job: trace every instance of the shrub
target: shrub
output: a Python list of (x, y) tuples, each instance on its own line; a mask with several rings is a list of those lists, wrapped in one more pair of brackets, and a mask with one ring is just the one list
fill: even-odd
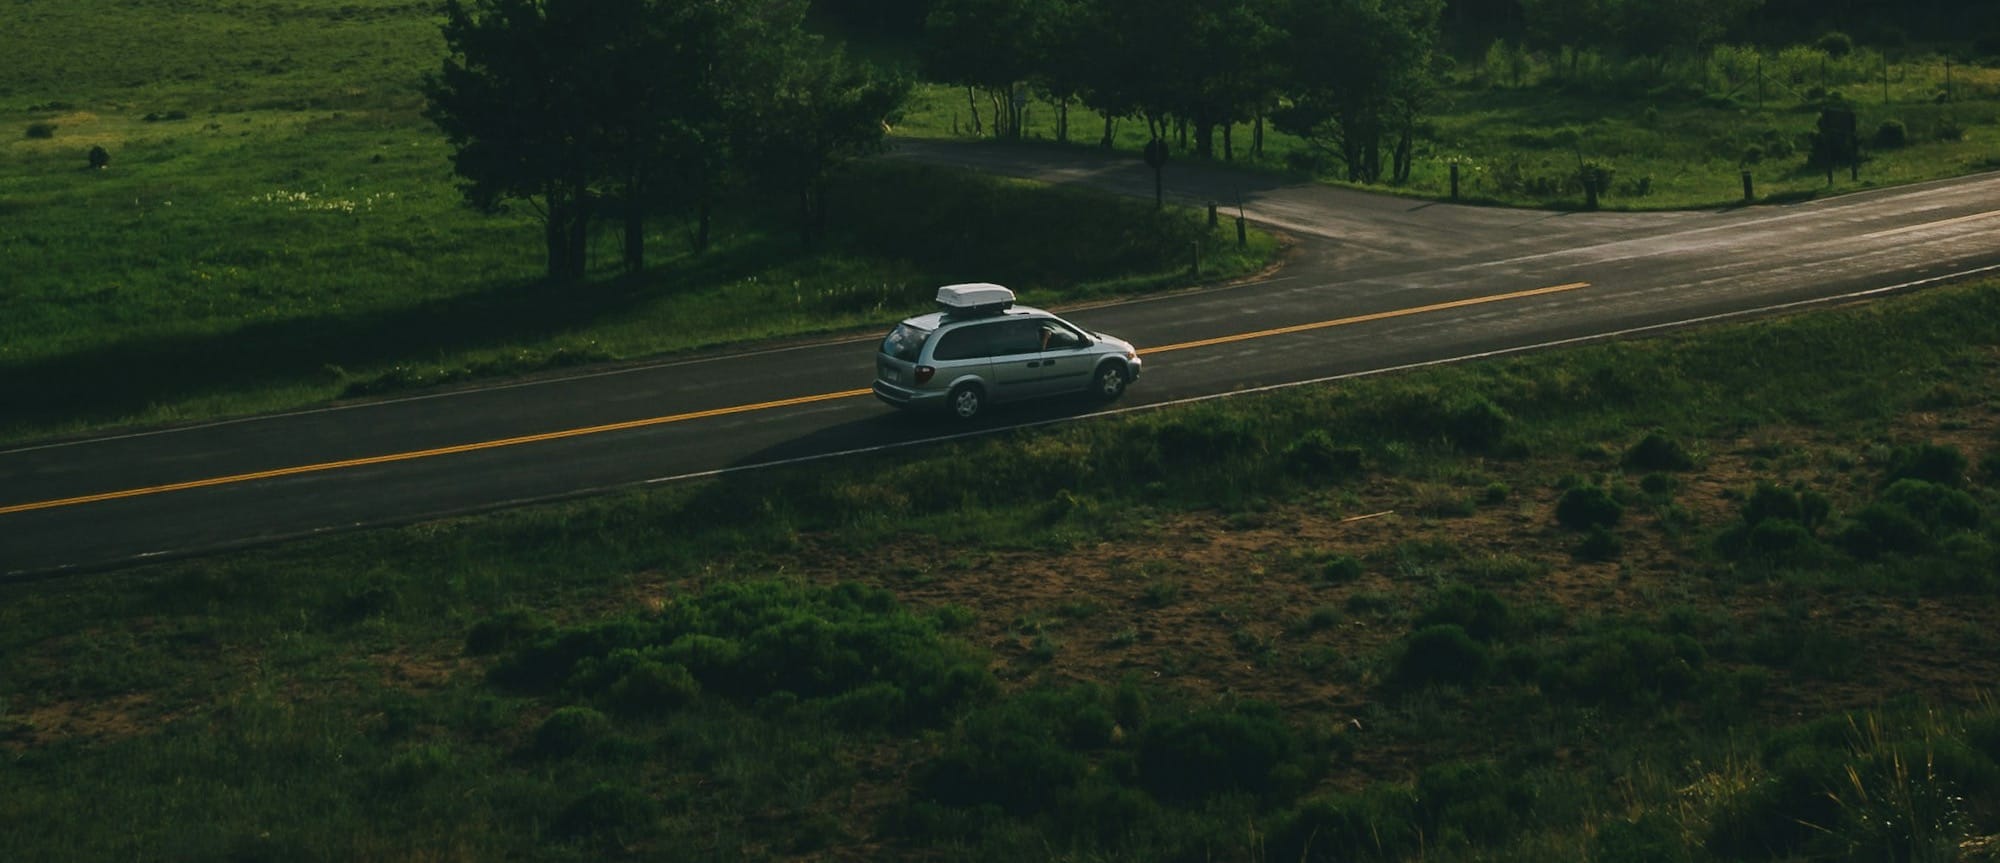
[(1930, 539), (1922, 525), (1906, 511), (1897, 506), (1874, 502), (1853, 514), (1851, 522), (1836, 535), (1835, 541), (1851, 554), (1867, 561), (1891, 553), (1916, 553), (1930, 548)]
[(1325, 430), (1312, 429), (1287, 446), (1283, 453), (1283, 460), (1291, 472), (1301, 476), (1322, 478), (1351, 476), (1360, 472), (1363, 466), (1363, 453), (1358, 447), (1337, 445)]
[(1884, 484), (1892, 485), (1899, 480), (1914, 479), (1955, 488), (1963, 486), (1968, 470), (1968, 461), (1964, 454), (1955, 447), (1926, 443), (1914, 446), (1898, 448), (1891, 453)]
[(1377, 785), (1359, 793), (1318, 796), (1306, 800), (1271, 829), (1266, 859), (1318, 863), (1363, 860), (1399, 860), (1423, 847), (1426, 841), (1413, 787)]
[(57, 127), (54, 123), (40, 122), (28, 124), (25, 131), (25, 137), (31, 139), (49, 139), (54, 137)]
[(1359, 579), (1364, 574), (1364, 566), (1360, 560), (1351, 555), (1341, 554), (1328, 559), (1320, 570), (1320, 575), (1323, 580), (1334, 583), (1348, 583)]
[(1462, 627), (1455, 624), (1439, 624), (1421, 628), (1401, 641), (1398, 647), (1390, 679), (1391, 684), (1404, 687), (1418, 687), (1435, 684), (1475, 684), (1485, 681), (1492, 673), (1493, 659), (1487, 647), (1474, 639)]
[(1062, 741), (1063, 717), (1050, 713), (1065, 702), (1047, 692), (1030, 693), (975, 712), (966, 719), (955, 739), (933, 761), (918, 770), (917, 786), (928, 799), (954, 806), (994, 805), (1018, 816), (1042, 811), (1086, 776), (1087, 761)]
[(1502, 839), (1515, 831), (1529, 807), (1530, 797), (1518, 779), (1504, 772), (1492, 761), (1445, 763), (1424, 768), (1417, 781), (1417, 804), (1428, 833), (1441, 844), (1484, 843)]
[(1608, 527), (1616, 525), (1622, 518), (1624, 508), (1609, 492), (1593, 484), (1586, 483), (1569, 488), (1560, 498), (1555, 512), (1557, 520), (1563, 526), (1573, 530), (1586, 531), (1594, 527)]
[[(654, 620), (624, 619), (546, 634), (516, 651), (494, 668), (499, 681), (542, 691), (563, 688), (582, 698), (635, 699), (658, 706), (685, 701), (699, 689), (748, 704), (783, 690), (805, 701), (832, 699), (884, 682), (903, 694), (897, 724), (930, 724), (994, 691), (996, 685), (982, 658), (963, 644), (942, 639), (930, 621), (901, 609), (887, 591), (847, 584), (826, 588), (767, 581), (724, 583), (669, 607)], [(639, 673), (613, 696), (610, 691), (646, 662), (662, 666)]]
[[(1194, 800), (1229, 791), (1243, 791), (1256, 794), (1297, 793), (1297, 782), (1307, 777), (1301, 764), (1306, 750), (1272, 707), (1250, 701), (1233, 709), (1209, 709), (1181, 717), (1157, 719), (1147, 728), (1137, 750), (1140, 779), (1155, 794), (1165, 800)], [(1297, 770), (1279, 770), (1289, 764)]]
[(1540, 677), (1544, 690), (1589, 702), (1617, 705), (1641, 705), (1664, 699), (1677, 699), (1691, 691), (1698, 682), (1707, 654), (1689, 635), (1669, 636), (1635, 626), (1619, 625), (1569, 641), (1559, 653), (1542, 663)]
[(1587, 532), (1574, 551), (1576, 557), (1583, 560), (1601, 562), (1611, 561), (1622, 557), (1624, 549), (1623, 540), (1617, 534), (1602, 526), (1593, 526)]
[(1457, 626), (1473, 639), (1490, 642), (1500, 638), (1508, 632), (1511, 626), (1511, 611), (1505, 601), (1491, 591), (1456, 583), (1435, 593), (1426, 609), (1419, 615), (1413, 625), (1420, 629), (1427, 627), (1449, 624)]
[(1657, 431), (1652, 431), (1626, 450), (1623, 461), (1625, 465), (1643, 470), (1668, 471), (1688, 470), (1694, 466), (1694, 459), (1679, 442)]
[(683, 665), (641, 660), (624, 671), (607, 690), (608, 701), (615, 707), (630, 714), (657, 714), (676, 709), (692, 701), (700, 693), (700, 686)]
[(1458, 448), (1471, 452), (1489, 452), (1495, 450), (1503, 441), (1513, 422), (1512, 417), (1492, 402), (1482, 397), (1476, 397), (1453, 404), (1449, 408), (1445, 434)]
[(523, 608), (511, 608), (499, 612), (475, 624), (468, 632), (465, 649), (471, 655), (487, 655), (518, 647), (531, 642), (550, 631), (552, 627), (548, 621), (536, 612)]
[(656, 806), (651, 798), (637, 790), (623, 786), (599, 783), (565, 807), (555, 820), (553, 826), (555, 834), (569, 839), (600, 838), (623, 846), (649, 831), (656, 816)]
[(1825, 521), (1831, 510), (1831, 504), (1825, 496), (1814, 490), (1798, 490), (1786, 489), (1761, 480), (1740, 509), (1745, 526), (1754, 527), (1768, 520), (1788, 520), (1798, 523), (1810, 533)]
[(1932, 536), (1940, 538), (1951, 530), (1976, 528), (1980, 521), (1981, 512), (1978, 502), (1964, 491), (1942, 484), (1916, 479), (1900, 479), (1888, 487), (1879, 498), (1881, 502), (1901, 507), (1921, 523)]
[(532, 751), (543, 757), (560, 758), (571, 756), (597, 744), (610, 736), (611, 726), (609, 719), (595, 709), (579, 706), (566, 706), (551, 713), (536, 730)]
[(1871, 140), (1874, 146), (1881, 149), (1895, 149), (1905, 147), (1908, 142), (1908, 133), (1905, 125), (1901, 120), (1889, 119), (1879, 124), (1873, 135)]
[(1675, 819), (1658, 812), (1648, 811), (1635, 820), (1616, 818), (1600, 824), (1591, 841), (1591, 859), (1627, 863), (1680, 863), (1691, 858)]
[(1831, 31), (1818, 38), (1814, 43), (1814, 47), (1822, 51), (1830, 58), (1838, 60), (1847, 56), (1854, 51), (1854, 43), (1852, 38), (1843, 32)]

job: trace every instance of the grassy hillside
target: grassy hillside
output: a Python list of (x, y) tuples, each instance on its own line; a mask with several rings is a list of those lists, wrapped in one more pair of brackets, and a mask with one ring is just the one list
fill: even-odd
[(0, 590), (0, 857), (45, 860), (140, 856), (260, 859), (587, 859), (1550, 860), (1989, 859), (2000, 824), (2000, 721), (1989, 687), (2000, 670), (2000, 485), (1994, 474), (2000, 284), (1984, 283), (1811, 316), (1343, 383), (859, 459)]

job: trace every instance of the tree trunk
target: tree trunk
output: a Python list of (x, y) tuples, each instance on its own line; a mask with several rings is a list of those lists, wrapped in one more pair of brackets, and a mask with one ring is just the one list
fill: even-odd
[(1113, 117), (1107, 114), (1103, 119), (1103, 134), (1100, 140), (1100, 147), (1107, 150), (1112, 149), (1114, 145), (1115, 135), (1115, 121)]
[(568, 270), (565, 254), (567, 248), (564, 239), (563, 220), (567, 211), (556, 192), (551, 191), (547, 196), (545, 219), (546, 275), (550, 282), (561, 282)]
[(713, 210), (713, 202), (705, 198), (698, 203), (697, 222), (697, 231), (694, 241), (694, 251), (698, 254), (705, 253), (710, 245)]
[(1234, 155), (1233, 150), (1233, 123), (1223, 123), (1222, 128), (1223, 151), (1225, 161), (1233, 162)]
[[(579, 190), (576, 194), (577, 201), (567, 227), (568, 252), (567, 257), (569, 281), (581, 282), (587, 274), (588, 264), (587, 248), (591, 211), (588, 193)], [(578, 189), (583, 186), (579, 180)]]
[(643, 191), (643, 182), (635, 177), (627, 183), (623, 210), (624, 232), (624, 269), (629, 275), (644, 271), (646, 209)]
[(1215, 124), (1205, 119), (1194, 122), (1197, 155), (1206, 160), (1212, 160), (1214, 156), (1214, 138)]
[(1069, 136), (1067, 112), (1069, 100), (1066, 96), (1057, 101), (1057, 138), (1059, 143), (1065, 144), (1069, 143)]
[(1252, 160), (1262, 160), (1264, 153), (1265, 117), (1261, 111), (1255, 117), (1251, 155)]
[(1409, 179), (1412, 170), (1413, 152), (1413, 134), (1412, 127), (1406, 124), (1401, 128), (1393, 156), (1393, 182), (1398, 185), (1405, 184)]
[(967, 85), (967, 97), (971, 123), (971, 132), (975, 137), (983, 134), (983, 127), (977, 101), (975, 87)]

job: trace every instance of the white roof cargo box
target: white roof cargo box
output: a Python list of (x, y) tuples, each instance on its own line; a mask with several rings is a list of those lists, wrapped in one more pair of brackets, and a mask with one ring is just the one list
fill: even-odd
[(941, 310), (949, 314), (970, 314), (993, 313), (1007, 309), (1014, 304), (1015, 296), (1011, 290), (999, 285), (987, 283), (970, 283), (944, 286), (938, 289), (936, 301)]

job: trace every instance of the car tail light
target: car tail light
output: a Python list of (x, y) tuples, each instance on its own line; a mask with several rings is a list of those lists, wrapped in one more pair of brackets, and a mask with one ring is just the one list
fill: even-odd
[(914, 372), (914, 382), (919, 385), (927, 384), (933, 377), (936, 371), (934, 367), (920, 365), (915, 367)]

